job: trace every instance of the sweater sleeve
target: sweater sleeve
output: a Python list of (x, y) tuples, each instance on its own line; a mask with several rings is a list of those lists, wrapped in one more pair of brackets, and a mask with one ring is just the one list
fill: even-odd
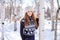
[(20, 32), (21, 38), (23, 38), (23, 34), (24, 22), (25, 21), (21, 20), (20, 25)]

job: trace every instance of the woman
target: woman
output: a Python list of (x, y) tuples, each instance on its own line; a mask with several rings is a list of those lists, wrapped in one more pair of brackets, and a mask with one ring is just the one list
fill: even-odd
[(28, 10), (25, 14), (25, 17), (21, 20), (20, 25), (21, 23), (20, 28), (20, 32), (22, 40), (35, 40), (35, 34), (34, 33), (35, 29), (39, 28), (38, 27), (38, 20), (37, 19), (39, 18), (35, 18), (34, 13), (33, 12)]

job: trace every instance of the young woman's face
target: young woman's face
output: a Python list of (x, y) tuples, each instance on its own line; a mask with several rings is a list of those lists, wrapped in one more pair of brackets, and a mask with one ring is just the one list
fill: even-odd
[(32, 11), (29, 11), (27, 12), (28, 16), (32, 16)]

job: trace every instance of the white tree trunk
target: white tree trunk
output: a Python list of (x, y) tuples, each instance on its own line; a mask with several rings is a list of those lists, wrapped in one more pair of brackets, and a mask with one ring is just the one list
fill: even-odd
[(14, 4), (15, 8), (14, 6), (14, 17), (15, 21), (14, 22), (14, 31), (18, 30), (17, 29), (17, 11), (16, 4), (16, 0), (14, 2), (15, 6)]
[(55, 17), (54, 13), (55, 15), (54, 10), (54, 0), (51, 0), (51, 15), (52, 27), (52, 32), (54, 29), (54, 15)]
[(39, 30), (40, 34), (40, 39), (38, 40), (44, 40), (44, 0), (40, 0), (40, 17), (39, 22), (39, 26), (40, 32)]
[(1, 13), (1, 23), (2, 31), (1, 40), (4, 40), (4, 25), (5, 13), (5, 8), (3, 2), (2, 3), (1, 10), (2, 8)]

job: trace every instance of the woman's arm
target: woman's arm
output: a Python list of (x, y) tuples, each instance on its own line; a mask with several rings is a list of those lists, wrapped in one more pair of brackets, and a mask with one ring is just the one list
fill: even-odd
[(23, 32), (24, 24), (23, 20), (21, 20), (20, 25), (20, 34), (23, 39)]
[(39, 27), (39, 18), (36, 18), (36, 20)]
[(36, 16), (36, 20), (39, 27), (39, 19), (40, 15), (39, 12)]

